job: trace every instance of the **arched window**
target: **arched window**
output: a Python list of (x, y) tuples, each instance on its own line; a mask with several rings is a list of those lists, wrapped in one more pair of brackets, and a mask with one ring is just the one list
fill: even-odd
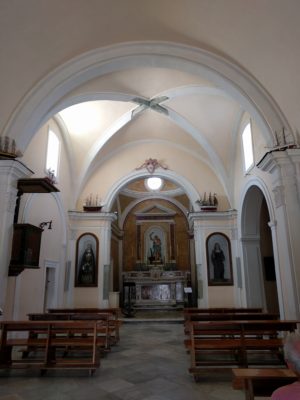
[(244, 160), (245, 172), (247, 172), (254, 164), (253, 148), (252, 135), (251, 126), (250, 121), (245, 127), (242, 133), (242, 140), (243, 148)]
[(46, 170), (49, 171), (54, 174), (54, 177), (57, 178), (58, 174), (59, 155), (60, 151), (60, 141), (56, 134), (50, 129), (49, 128), (48, 135), (47, 155), (46, 160)]

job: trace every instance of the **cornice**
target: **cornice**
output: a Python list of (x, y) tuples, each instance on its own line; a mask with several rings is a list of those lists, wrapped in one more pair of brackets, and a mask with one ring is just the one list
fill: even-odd
[(265, 172), (273, 173), (276, 169), (285, 165), (300, 161), (300, 151), (299, 147), (294, 149), (287, 149), (279, 151), (271, 151), (265, 154), (265, 155), (257, 165), (258, 168)]
[(188, 214), (188, 218), (189, 222), (193, 222), (200, 221), (204, 222), (205, 221), (214, 221), (219, 220), (228, 221), (236, 218), (238, 213), (237, 214), (237, 210), (227, 210), (229, 211), (219, 212), (202, 212), (204, 211), (197, 212), (193, 212)]
[(93, 220), (94, 221), (108, 221), (112, 222), (116, 220), (118, 216), (114, 213), (104, 212), (89, 212), (77, 211), (69, 210), (68, 213), (70, 220), (85, 221), (89, 221)]
[(26, 176), (30, 176), (35, 173), (31, 170), (24, 164), (20, 161), (15, 159), (10, 159), (12, 160), (0, 160), (0, 176), (3, 175), (8, 176), (6, 175), (10, 175), (14, 178), (17, 179)]

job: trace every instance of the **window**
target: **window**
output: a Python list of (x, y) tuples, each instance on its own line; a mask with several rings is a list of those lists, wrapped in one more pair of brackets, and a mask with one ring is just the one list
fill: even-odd
[(51, 130), (49, 130), (48, 137), (47, 155), (46, 162), (46, 170), (52, 172), (57, 179), (58, 170), (59, 154), (60, 146), (60, 142), (56, 134)]
[(248, 171), (253, 165), (254, 163), (253, 150), (252, 135), (251, 126), (249, 122), (244, 129), (242, 135), (243, 150), (244, 154), (244, 159), (245, 171)]

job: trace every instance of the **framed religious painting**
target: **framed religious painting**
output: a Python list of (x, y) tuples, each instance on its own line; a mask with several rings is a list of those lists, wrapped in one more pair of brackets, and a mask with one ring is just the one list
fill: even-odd
[(76, 246), (76, 250), (75, 287), (96, 287), (98, 280), (98, 251), (99, 245), (98, 238), (94, 234), (90, 233), (83, 233), (77, 240)]
[(162, 228), (158, 226), (153, 226), (145, 232), (145, 247), (146, 251), (147, 259), (146, 261), (148, 265), (163, 265), (165, 261), (165, 236), (164, 232)]
[(206, 243), (207, 260), (208, 274), (208, 285), (213, 286), (218, 286), (233, 285), (232, 262), (231, 255), (231, 251), (230, 240), (226, 235), (222, 233), (217, 232), (212, 234), (207, 238)]

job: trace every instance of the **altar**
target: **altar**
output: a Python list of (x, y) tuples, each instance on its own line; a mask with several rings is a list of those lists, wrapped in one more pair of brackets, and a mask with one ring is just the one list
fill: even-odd
[(137, 307), (143, 306), (147, 307), (154, 306), (174, 306), (183, 305), (184, 301), (184, 286), (186, 288), (189, 277), (189, 272), (183, 271), (166, 271), (161, 267), (154, 267), (148, 271), (135, 271), (123, 273), (123, 281), (125, 286), (129, 282), (134, 283), (135, 288), (133, 301)]

